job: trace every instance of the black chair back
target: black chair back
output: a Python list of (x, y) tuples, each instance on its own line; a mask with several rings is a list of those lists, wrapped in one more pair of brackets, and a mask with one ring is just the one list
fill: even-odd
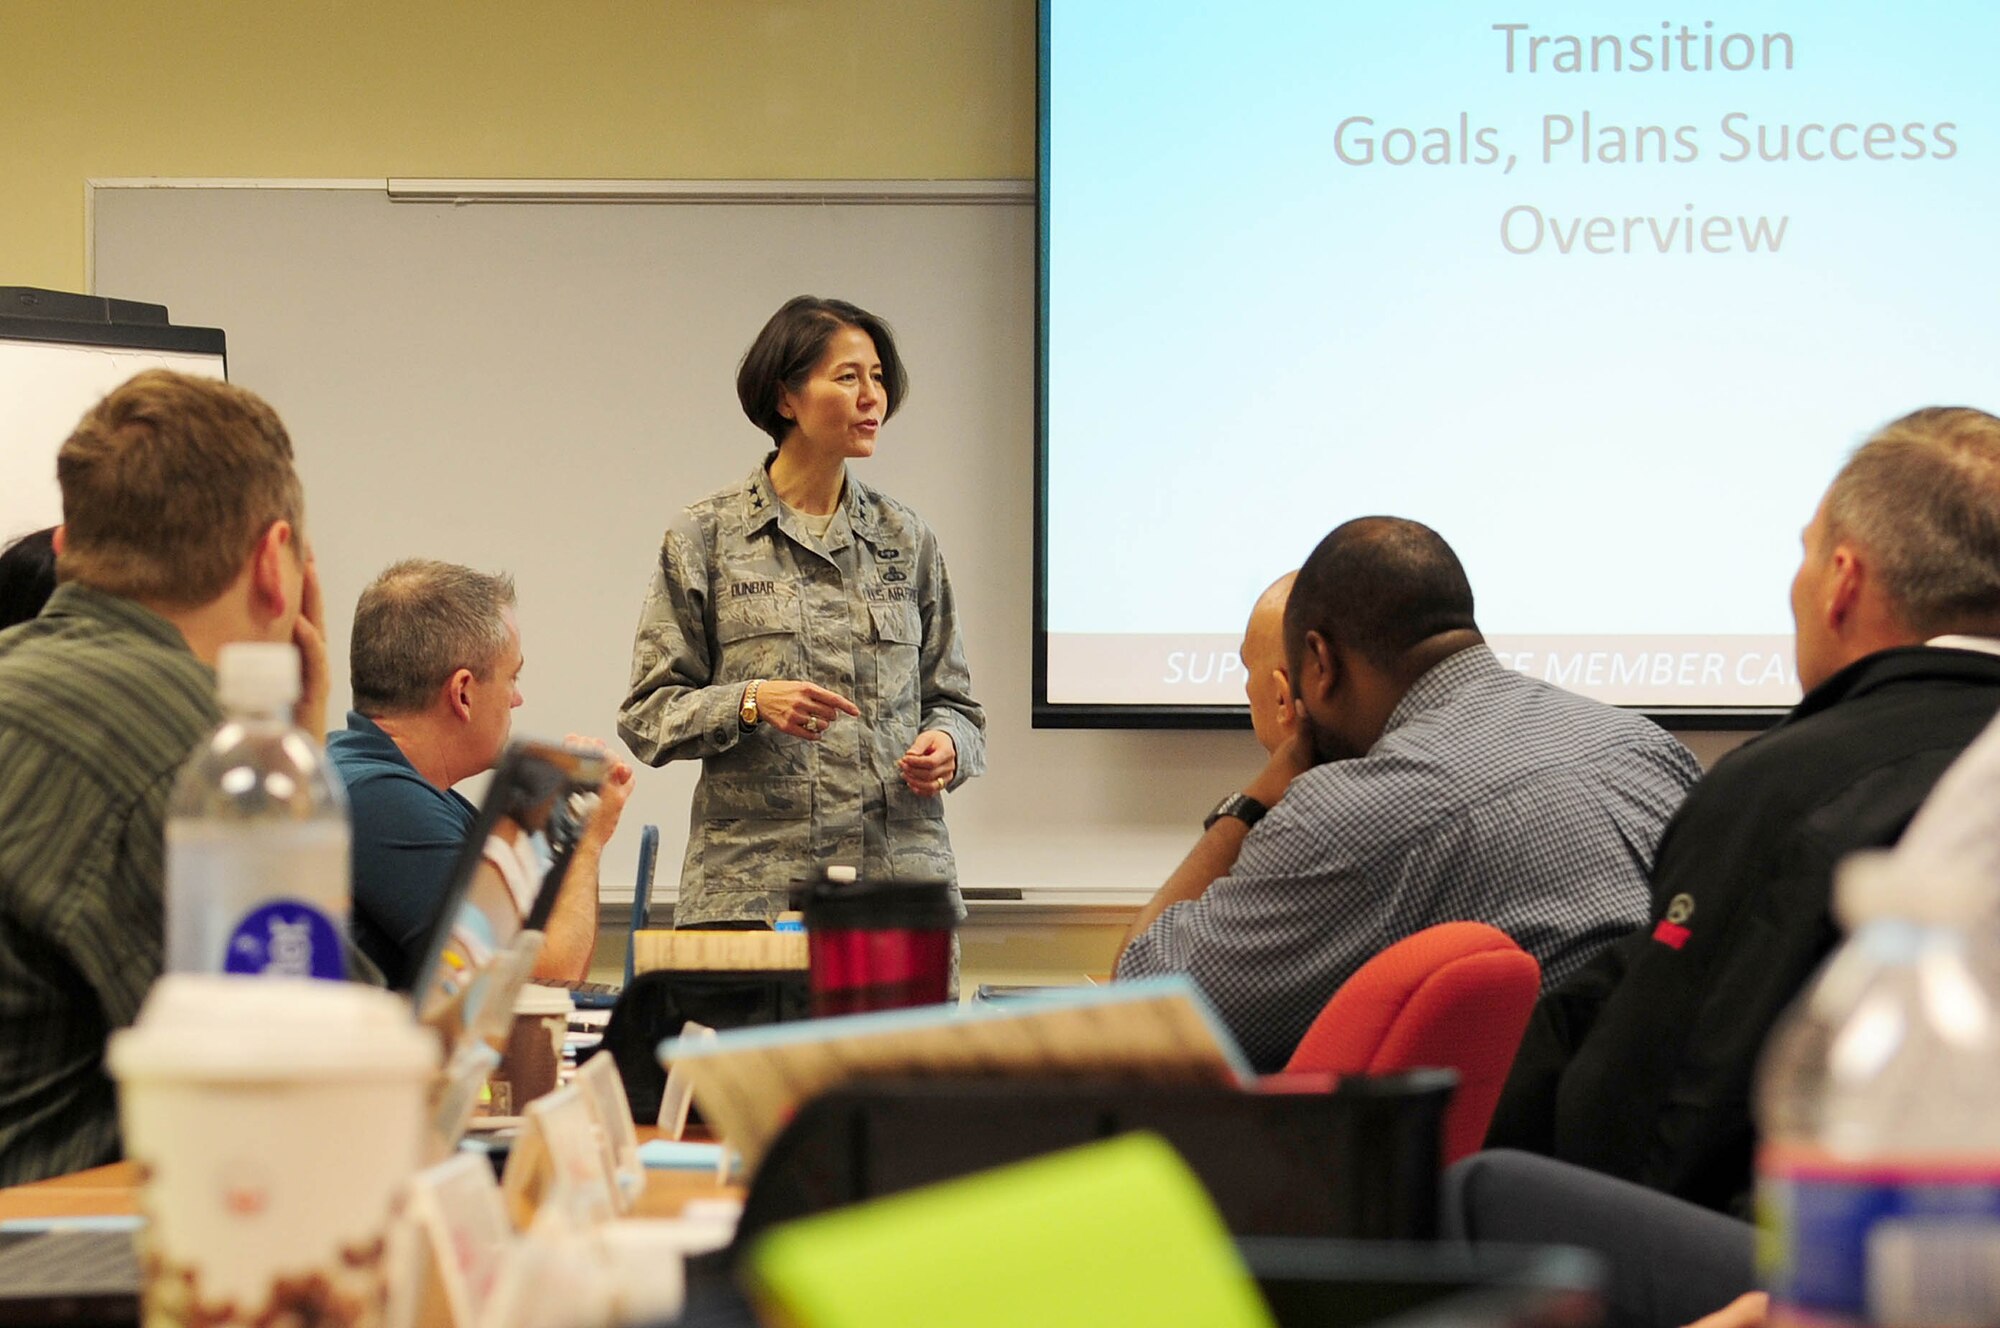
[(773, 1224), (1134, 1130), (1152, 1130), (1172, 1144), (1204, 1183), (1233, 1235), (1427, 1239), (1436, 1234), (1442, 1119), (1457, 1077), (1449, 1070), (1425, 1070), (1381, 1078), (1347, 1077), (1325, 1092), (1272, 1092), (1069, 1078), (947, 1078), (859, 1080), (810, 1100), (775, 1140), (751, 1184), (736, 1241), (739, 1249)]

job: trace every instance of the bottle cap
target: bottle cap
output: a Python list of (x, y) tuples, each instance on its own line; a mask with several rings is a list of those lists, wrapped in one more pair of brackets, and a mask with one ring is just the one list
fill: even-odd
[(1917, 865), (1889, 850), (1868, 850), (1848, 855), (1836, 868), (1834, 899), (1836, 917), (1850, 933), (1873, 920), (1893, 918), (1930, 926), (1968, 927), (1979, 924), (1994, 908), (1995, 892), (1992, 886), (1965, 873), (1943, 870), (1934, 864)]
[(265, 712), (288, 708), (298, 699), (301, 689), (299, 656), (296, 647), (287, 643), (229, 643), (220, 648), (217, 667), (219, 699), (224, 709), (233, 712)]

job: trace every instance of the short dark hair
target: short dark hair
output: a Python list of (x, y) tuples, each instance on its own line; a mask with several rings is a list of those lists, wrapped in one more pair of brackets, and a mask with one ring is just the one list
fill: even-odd
[(881, 360), (886, 401), (884, 420), (895, 414), (908, 390), (908, 377), (887, 324), (880, 318), (846, 301), (801, 295), (786, 302), (767, 322), (738, 364), (737, 390), (742, 409), (751, 422), (781, 445), (795, 424), (779, 412), (782, 391), (800, 392), (834, 335), (845, 326), (855, 328), (869, 335)]
[(515, 585), (508, 574), (485, 574), (460, 565), (410, 558), (391, 565), (364, 589), (357, 605), (350, 647), (350, 675), (354, 709), (368, 718), (416, 713), (428, 707), (443, 683), (462, 667), (484, 681), (498, 664), (509, 639), (503, 611), (516, 603)]
[(56, 456), (66, 538), (59, 563), (60, 577), (115, 596), (189, 607), (208, 604), (221, 596), (241, 571), (267, 530), (280, 519), (300, 527), (304, 503), (289, 436), (274, 410), (254, 393), (219, 380), (156, 369), (142, 372), (115, 389), (87, 412)]
[(1297, 661), (1309, 631), (1356, 652), (1379, 666), (1389, 667), (1419, 643), (1451, 630), (1477, 630), (1472, 590), (1461, 563), (1449, 545), (1432, 529), (1412, 520), (1371, 515), (1348, 521), (1327, 534), (1301, 567), (1285, 609), (1285, 639), (1288, 660)]
[(1927, 637), (1957, 632), (1979, 634), (2000, 630), (2000, 418), (1969, 407), (1930, 407), (1911, 413), (1883, 427), (1851, 456), (1830, 486), (1825, 501), (1828, 532), (1835, 538), (1851, 538), (1875, 557), (1885, 590), (1907, 626)]
[(0, 630), (35, 618), (55, 590), (57, 561), (53, 545), (54, 526), (19, 537), (0, 554)]

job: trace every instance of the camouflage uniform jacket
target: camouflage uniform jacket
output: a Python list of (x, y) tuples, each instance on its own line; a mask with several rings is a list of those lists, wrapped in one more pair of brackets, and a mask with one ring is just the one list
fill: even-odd
[[(984, 714), (973, 698), (954, 600), (935, 536), (911, 510), (848, 476), (841, 507), (822, 542), (776, 497), (766, 461), (744, 481), (690, 506), (666, 534), (636, 635), (630, 691), (621, 708), (618, 731), (635, 755), (651, 764), (701, 758), (676, 914), (677, 923), (773, 917), (793, 879), (827, 864), (852, 864), (865, 875), (890, 873), (956, 880), (941, 798), (917, 796), (904, 786), (896, 763), (922, 730), (943, 730), (957, 747), (953, 787), (984, 770)], [(791, 679), (815, 683), (853, 700), (861, 716), (839, 716), (817, 743), (788, 736), (765, 724), (744, 732), (737, 717), (745, 685), (752, 679)]]

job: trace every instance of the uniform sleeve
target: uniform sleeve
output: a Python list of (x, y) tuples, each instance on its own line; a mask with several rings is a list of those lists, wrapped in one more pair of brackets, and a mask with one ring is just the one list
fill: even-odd
[(738, 718), (743, 688), (740, 684), (711, 685), (713, 656), (707, 543), (692, 520), (685, 520), (667, 533), (640, 617), (634, 644), (630, 689), (619, 711), (618, 733), (637, 758), (653, 766), (712, 755), (734, 746), (741, 736)]
[(1193, 978), (1260, 1074), (1280, 1071), (1334, 990), (1384, 946), (1382, 887), (1371, 860), (1349, 847), (1330, 844), (1310, 875), (1301, 870), (1303, 841), (1314, 833), (1301, 819), (1282, 820), (1282, 805), (1247, 837), (1232, 872), (1215, 880), (1199, 898), (1170, 906), (1126, 949), (1116, 969), (1119, 980), (1182, 972)]
[(956, 751), (956, 769), (951, 788), (985, 772), (985, 717), (982, 706), (973, 698), (957, 607), (943, 559), (931, 537), (927, 540), (935, 574), (928, 579), (922, 604), (923, 638), (920, 655), (922, 711), (920, 731), (938, 730), (951, 735)]

